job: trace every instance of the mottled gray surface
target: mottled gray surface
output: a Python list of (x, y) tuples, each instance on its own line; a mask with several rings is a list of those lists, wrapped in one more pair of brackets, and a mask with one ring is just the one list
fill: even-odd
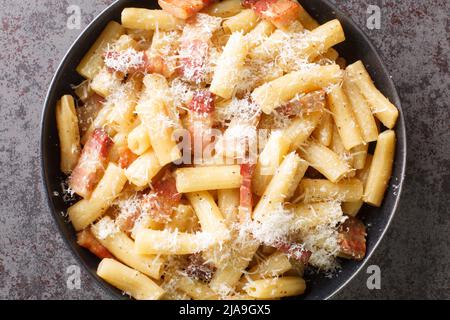
[[(449, 58), (449, 24), (450, 2), (446, 0), (352, 1), (334, 1), (365, 30), (378, 48), (398, 88), (405, 114), (408, 134), (408, 166), (404, 192), (398, 213), (385, 239), (369, 263), (380, 265), (382, 272), (382, 290), (370, 292), (366, 286), (367, 275), (362, 273), (336, 297), (340, 299), (450, 298), (450, 219), (449, 204), (450, 186), (449, 117), (450, 79), (448, 66)], [(53, 0), (13, 1), (0, 0), (0, 115), (0, 199), (0, 298), (27, 299), (107, 299), (105, 292), (82, 271), (82, 290), (68, 290), (66, 286), (66, 268), (76, 262), (64, 244), (51, 217), (40, 182), (39, 135), (39, 124), (42, 107), (47, 88), (61, 58), (80, 31), (66, 29), (66, 9), (71, 3), (82, 6), (82, 28), (111, 1), (72, 0), (68, 1)], [(371, 31), (365, 28), (367, 4), (379, 4), (382, 10), (382, 29)]]

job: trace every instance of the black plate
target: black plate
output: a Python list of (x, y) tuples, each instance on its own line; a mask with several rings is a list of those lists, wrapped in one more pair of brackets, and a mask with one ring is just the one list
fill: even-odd
[[(400, 116), (396, 129), (398, 139), (395, 163), (389, 189), (382, 207), (378, 209), (374, 208), (364, 207), (361, 216), (365, 223), (370, 226), (368, 233), (367, 246), (367, 255), (363, 262), (343, 261), (342, 271), (330, 280), (322, 275), (315, 275), (308, 278), (308, 290), (300, 299), (328, 299), (339, 291), (361, 270), (376, 248), (384, 235), (396, 211), (402, 187), (404, 177), (406, 157), (406, 143), (404, 119), (398, 95), (389, 74), (371, 42), (349, 17), (327, 1), (321, 0), (302, 0), (302, 5), (322, 23), (338, 17), (341, 22), (346, 33), (347, 41), (337, 47), (340, 53), (350, 64), (359, 59), (364, 62), (377, 86), (400, 110)], [(99, 260), (76, 244), (75, 232), (71, 224), (67, 222), (62, 213), (66, 211), (68, 206), (60, 196), (55, 196), (55, 191), (62, 195), (61, 181), (65, 178), (59, 170), (59, 155), (58, 138), (55, 117), (55, 106), (58, 99), (65, 94), (74, 94), (71, 85), (80, 83), (83, 79), (76, 73), (75, 69), (83, 56), (94, 42), (108, 22), (112, 20), (120, 21), (120, 15), (123, 8), (128, 7), (139, 7), (158, 8), (156, 1), (152, 4), (148, 1), (124, 0), (115, 2), (98, 16), (79, 37), (71, 47), (61, 63), (53, 79), (48, 92), (42, 116), (41, 129), (41, 145), (42, 173), (49, 206), (55, 220), (63, 237), (78, 260), (113, 298), (125, 299), (119, 291), (102, 281), (96, 274), (96, 270)]]

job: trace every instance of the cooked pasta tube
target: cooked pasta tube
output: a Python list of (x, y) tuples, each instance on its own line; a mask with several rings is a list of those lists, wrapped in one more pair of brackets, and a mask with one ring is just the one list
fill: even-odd
[(118, 133), (114, 136), (113, 140), (113, 144), (109, 153), (109, 161), (115, 163), (116, 163), (123, 168), (127, 167), (124, 165), (125, 166), (120, 165), (120, 158), (122, 154), (124, 149), (127, 148), (127, 138), (126, 134), (122, 133)]
[(183, 232), (192, 233), (199, 229), (198, 226), (199, 225), (198, 220), (193, 209), (190, 205), (185, 205), (181, 204), (174, 209), (175, 213), (171, 220), (167, 224), (167, 228), (173, 231), (177, 230)]
[(227, 294), (233, 291), (241, 278), (241, 277), (259, 247), (259, 242), (249, 240), (249, 241), (242, 242), (238, 248), (240, 250), (234, 250), (227, 262), (219, 266), (210, 283), (210, 287), (216, 292), (222, 295)]
[(240, 0), (227, 0), (223, 1), (217, 2), (209, 6), (205, 9), (202, 11), (212, 16), (218, 16), (216, 17), (226, 18), (234, 16), (243, 10), (243, 8)]
[(128, 144), (128, 148), (134, 153), (138, 155), (141, 155), (148, 151), (151, 147), (151, 144), (147, 129), (144, 124), (140, 124), (129, 133), (128, 136), (127, 140)]
[(330, 201), (332, 202), (308, 203), (302, 203), (293, 205), (290, 207), (295, 216), (295, 219), (293, 224), (295, 228), (302, 232), (308, 232), (313, 228), (317, 226), (326, 224), (329, 220), (331, 215), (342, 214), (341, 205), (336, 201)]
[[(329, 148), (338, 155), (341, 159), (343, 161), (350, 167), (352, 167), (353, 163), (353, 153), (350, 151), (346, 150), (339, 133), (336, 125), (333, 125), (333, 133), (332, 140), (331, 144)], [(352, 171), (346, 175), (346, 177), (350, 177), (354, 174), (354, 170)]]
[(96, 128), (104, 128), (108, 129), (107, 125), (107, 121), (108, 115), (111, 110), (106, 104), (99, 112), (92, 123), (91, 123), (89, 127), (86, 131), (81, 137), (81, 144), (84, 146)]
[(210, 193), (206, 191), (198, 192), (189, 193), (186, 195), (192, 206), (198, 218), (203, 231), (209, 233), (214, 234), (216, 239), (223, 240), (227, 240), (230, 236), (227, 228), (224, 222), (224, 217), (222, 213), (219, 209), (213, 198)]
[(304, 203), (317, 202), (321, 202), (335, 200), (343, 202), (346, 201), (350, 202), (362, 199), (363, 191), (363, 184), (359, 179), (354, 178), (342, 180), (336, 184), (324, 179), (304, 179), (300, 182), (299, 189), (304, 198)]
[(264, 278), (280, 276), (291, 269), (292, 265), (287, 255), (283, 253), (279, 252), (275, 252), (275, 253), (271, 255), (257, 265), (250, 269), (248, 273), (250, 279), (255, 280)]
[[(305, 32), (301, 39), (301, 43), (292, 54), (293, 55), (292, 59), (281, 61), (283, 68), (286, 72), (293, 71), (295, 65), (292, 60), (300, 60), (314, 61), (319, 58), (323, 59), (322, 55), (328, 56), (335, 60), (339, 57), (336, 51), (331, 47), (345, 40), (343, 28), (338, 20), (332, 20), (316, 28), (310, 32)], [(254, 59), (259, 59), (268, 60), (272, 59), (282, 51), (282, 47), (289, 38), (289, 34), (279, 29), (272, 34), (266, 41), (262, 42), (260, 46), (255, 48), (249, 55)], [(297, 22), (300, 28), (293, 32), (303, 31), (303, 26)], [(296, 24), (292, 24), (291, 28)]]
[(322, 61), (329, 63), (331, 61), (332, 61), (336, 62), (339, 57), (339, 54), (335, 49), (331, 48), (330, 49), (316, 58), (316, 63), (320, 63)]
[(266, 188), (285, 156), (289, 151), (290, 145), (289, 141), (283, 136), (282, 132), (274, 131), (271, 135), (265, 147), (259, 156), (252, 179), (252, 190), (256, 195), (262, 196)]
[(231, 17), (224, 21), (222, 26), (225, 31), (229, 33), (238, 32), (242, 32), (245, 34), (252, 30), (257, 24), (259, 19), (257, 15), (254, 10), (250, 9), (245, 9), (235, 15)]
[(232, 166), (213, 166), (185, 168), (177, 169), (175, 173), (176, 179), (177, 190), (182, 193), (193, 192), (207, 190), (231, 189), (240, 187), (241, 179), (240, 172), (240, 168), (237, 164)]
[(341, 24), (339, 20), (335, 19), (324, 24), (318, 27), (311, 31), (311, 33), (306, 35), (304, 41), (307, 44), (301, 48), (299, 53), (301, 57), (306, 57), (310, 60), (312, 60), (318, 56), (326, 52), (335, 45), (345, 41), (345, 36), (344, 31)]
[(239, 189), (219, 189), (218, 192), (218, 207), (228, 223), (234, 223), (238, 215), (239, 206), (240, 202), (240, 193)]
[(333, 135), (333, 120), (331, 114), (327, 111), (329, 110), (325, 110), (322, 117), (320, 122), (316, 128), (315, 129), (312, 135), (318, 142), (327, 147), (329, 147), (332, 141)]
[(119, 196), (127, 180), (123, 169), (110, 162), (102, 178), (89, 199), (84, 199), (71, 206), (68, 210), (68, 215), (76, 231), (80, 231), (103, 215), (104, 213), (109, 207), (114, 199)]
[(168, 31), (180, 28), (184, 25), (184, 21), (175, 17), (169, 13), (162, 10), (152, 10), (140, 8), (125, 8), (122, 12), (121, 19), (122, 25), (126, 28), (132, 29), (153, 30), (159, 30)]
[(159, 161), (162, 166), (175, 161), (181, 158), (181, 153), (177, 146), (176, 142), (173, 135), (174, 129), (177, 125), (172, 119), (167, 106), (170, 104), (169, 91), (167, 80), (163, 76), (154, 74), (145, 75), (144, 82), (144, 91), (136, 108), (136, 112), (144, 125), (147, 127), (148, 132), (153, 149)]
[[(299, 4), (300, 8), (299, 14), (298, 18), (301, 23), (307, 30), (311, 30), (315, 29), (321, 25), (300, 5)], [(298, 2), (299, 1), (295, 0), (294, 1), (298, 3)]]
[(91, 87), (94, 92), (101, 96), (105, 98), (109, 96), (116, 90), (120, 87), (121, 82), (122, 78), (118, 74), (114, 72), (110, 72), (106, 67), (103, 67), (94, 77), (91, 82)]
[(334, 183), (338, 182), (344, 177), (350, 173), (352, 169), (337, 154), (328, 148), (322, 145), (315, 142), (311, 142), (302, 148), (301, 153), (303, 157), (311, 166), (317, 170), (322, 174), (329, 180)]
[[(342, 203), (342, 209), (345, 214), (355, 217), (359, 212), (364, 203), (364, 202), (361, 198), (360, 200), (352, 202), (346, 202)], [(366, 188), (367, 180), (369, 173), (372, 161), (372, 155), (368, 155), (363, 169), (357, 171), (356, 178), (357, 178), (363, 183), (364, 189)]]
[(140, 80), (135, 78), (131, 78), (127, 83), (120, 85), (118, 89), (113, 94), (113, 102), (111, 107), (112, 109), (107, 118), (108, 124), (118, 132), (130, 133), (130, 132), (135, 121), (134, 111), (138, 100), (139, 93), (141, 89), (141, 84)]
[(386, 190), (388, 187), (388, 183), (391, 177), (395, 153), (396, 135), (394, 131), (388, 130), (379, 135), (375, 151), (367, 180), (366, 189), (365, 188), (363, 198), (364, 202), (376, 207), (380, 207), (382, 203)]
[(317, 111), (307, 114), (301, 115), (292, 120), (288, 127), (283, 130), (283, 134), (285, 138), (289, 141), (291, 151), (295, 150), (299, 148), (304, 144), (321, 121), (323, 115), (323, 111)]
[(367, 144), (362, 144), (362, 145), (352, 148), (350, 152), (352, 157), (353, 163), (353, 168), (357, 170), (363, 169), (365, 166), (366, 160), (367, 158), (369, 145)]
[(174, 231), (174, 232), (166, 230), (160, 231), (161, 230), (142, 229), (137, 232), (135, 240), (135, 250), (140, 254), (181, 255), (194, 254), (209, 248), (218, 242), (215, 238), (214, 234), (204, 233), (197, 233), (193, 234)]
[(234, 32), (230, 37), (218, 61), (209, 90), (213, 93), (225, 99), (231, 98), (240, 79), (239, 75), (242, 68), (244, 66), (245, 58), (248, 52), (248, 41), (241, 32)]
[(134, 270), (115, 260), (106, 258), (101, 261), (97, 269), (97, 275), (112, 285), (138, 300), (157, 300), (163, 296), (164, 290), (161, 288), (149, 278), (138, 271)]
[(159, 162), (154, 151), (150, 150), (140, 156), (126, 169), (125, 174), (126, 178), (132, 183), (137, 186), (140, 187), (148, 186), (152, 179), (163, 167)]
[(343, 88), (345, 93), (351, 103), (351, 108), (353, 112), (354, 116), (359, 128), (363, 139), (365, 143), (369, 143), (375, 141), (378, 137), (378, 129), (370, 107), (364, 96), (362, 94), (355, 83), (346, 75), (344, 78)]
[(264, 38), (265, 37), (270, 36), (275, 30), (276, 29), (274, 25), (270, 22), (266, 20), (261, 20), (246, 36), (246, 37), (249, 41), (249, 47), (250, 49), (258, 45), (260, 45)]
[(263, 195), (255, 207), (253, 214), (254, 220), (261, 221), (266, 214), (270, 214), (274, 209), (292, 196), (296, 187), (304, 175), (308, 167), (307, 163), (294, 153), (289, 153), (285, 158), (267, 187)]
[(125, 29), (118, 23), (112, 20), (105, 28), (96, 41), (80, 62), (76, 69), (78, 73), (87, 79), (91, 79), (91, 81), (104, 66), (103, 55), (108, 46), (116, 40), (125, 33)]
[(94, 225), (93, 225), (91, 229), (94, 235), (101, 244), (119, 260), (123, 263), (136, 270), (142, 272), (142, 273), (155, 279), (159, 279), (162, 273), (163, 261), (161, 258), (150, 255), (141, 255), (136, 253), (134, 249), (134, 242), (123, 232), (117, 229), (113, 220), (109, 217), (105, 217)]
[(341, 87), (336, 87), (327, 95), (328, 103), (329, 107), (332, 113), (335, 123), (343, 144), (346, 150), (349, 150), (364, 143), (362, 139), (359, 127), (356, 122), (353, 113), (350, 103), (347, 97)]
[(339, 83), (342, 79), (343, 74), (338, 65), (331, 65), (329, 66), (316, 66), (300, 71), (295, 71), (270, 82), (264, 84), (253, 91), (252, 96), (253, 100), (259, 105), (264, 113), (269, 114), (276, 108), (288, 102), (298, 94), (319, 90), (328, 86)]
[(273, 299), (286, 297), (299, 295), (303, 294), (306, 288), (306, 283), (302, 278), (296, 277), (282, 277), (278, 278), (264, 279), (252, 281), (245, 285), (244, 289), (249, 296), (261, 299)]
[(359, 61), (347, 67), (346, 72), (351, 82), (355, 83), (369, 104), (373, 113), (387, 128), (392, 129), (396, 124), (399, 114), (398, 110), (375, 86), (369, 74), (361, 61)]
[(217, 300), (218, 296), (208, 285), (201, 282), (197, 280), (192, 279), (188, 277), (182, 276), (181, 278), (177, 279), (176, 284), (177, 288), (188, 295), (194, 300)]
[(72, 96), (68, 95), (64, 95), (58, 102), (56, 108), (56, 118), (60, 147), (60, 158), (61, 156), (60, 165), (61, 171), (68, 174), (76, 167), (81, 153), (80, 137), (77, 114), (75, 108), (75, 102)]

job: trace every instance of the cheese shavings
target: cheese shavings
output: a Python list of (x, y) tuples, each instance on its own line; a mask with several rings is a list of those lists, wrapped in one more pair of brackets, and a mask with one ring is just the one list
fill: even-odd
[(104, 240), (120, 231), (117, 226), (112, 220), (108, 219), (101, 219), (95, 226), (97, 231), (96, 235), (100, 240)]
[(257, 221), (253, 221), (250, 226), (253, 236), (259, 241), (263, 244), (270, 246), (286, 240), (290, 234), (292, 230), (292, 226), (295, 218), (293, 213), (289, 210), (285, 208), (280, 204), (279, 206), (270, 212), (267, 212), (262, 222)]
[(144, 63), (144, 52), (139, 52), (132, 48), (128, 48), (127, 50), (121, 51), (115, 51), (108, 48), (104, 56), (104, 60), (106, 67), (112, 70), (126, 74), (131, 70), (140, 68)]
[(220, 29), (222, 19), (217, 17), (210, 16), (206, 14), (198, 14), (193, 21), (191, 21), (185, 25), (182, 36), (180, 38), (181, 47), (180, 48), (178, 57), (181, 71), (185, 80), (197, 84), (208, 82), (210, 82), (215, 64), (218, 54), (211, 42), (214, 32)]
[(261, 113), (261, 111), (258, 105), (252, 102), (248, 98), (240, 99), (233, 97), (231, 101), (226, 105), (222, 107), (216, 109), (216, 114), (217, 120), (227, 127), (231, 121), (239, 123), (250, 123), (254, 122), (258, 118)]
[(175, 78), (170, 84), (170, 90), (173, 100), (174, 106), (179, 108), (182, 107), (186, 108), (187, 105), (192, 99), (196, 90), (195, 89), (192, 85), (190, 85), (184, 81), (180, 78)]
[(150, 57), (158, 56), (163, 58), (166, 66), (168, 74), (173, 75), (177, 70), (177, 65), (178, 57), (177, 53), (180, 42), (180, 32), (175, 30), (171, 31), (161, 31), (157, 29), (154, 34), (151, 46), (145, 53)]

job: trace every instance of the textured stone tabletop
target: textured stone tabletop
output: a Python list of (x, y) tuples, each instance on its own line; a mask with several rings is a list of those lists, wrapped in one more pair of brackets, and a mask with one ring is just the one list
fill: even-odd
[[(408, 144), (408, 167), (404, 191), (398, 212), (385, 238), (369, 263), (380, 266), (382, 274), (381, 290), (367, 290), (367, 275), (363, 270), (336, 298), (341, 299), (450, 298), (450, 149), (450, 105), (449, 44), (450, 26), (449, 22), (450, 4), (449, 0), (366, 0), (335, 1), (341, 9), (349, 14), (367, 33), (378, 49), (397, 86), (402, 102), (407, 126)], [(112, 1), (110, 0), (38, 0), (16, 1), (0, 0), (0, 242), (0, 298), (31, 299), (107, 299), (108, 295), (82, 270), (81, 290), (69, 290), (66, 284), (68, 266), (76, 265), (76, 261), (64, 243), (51, 217), (40, 180), (39, 125), (44, 98), (53, 74), (67, 49), (81, 31), (67, 29), (67, 7), (77, 4), (81, 9), (81, 29)], [(368, 5), (378, 5), (381, 9), (381, 29), (367, 30)]]

